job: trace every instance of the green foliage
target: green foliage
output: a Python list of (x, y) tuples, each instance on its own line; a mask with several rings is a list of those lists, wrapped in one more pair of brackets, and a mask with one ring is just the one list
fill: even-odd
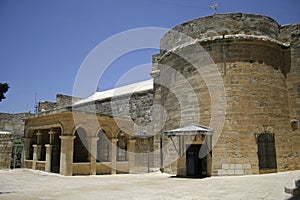
[(4, 98), (5, 100), (5, 98), (4, 94), (8, 91), (9, 87), (10, 86), (6, 83), (0, 83), (0, 103)]

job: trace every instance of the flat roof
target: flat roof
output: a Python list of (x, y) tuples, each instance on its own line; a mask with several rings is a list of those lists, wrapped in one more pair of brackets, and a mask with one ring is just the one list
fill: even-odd
[(132, 84), (124, 86), (118, 87), (112, 89), (99, 92), (95, 92), (94, 94), (87, 98), (76, 102), (75, 101), (74, 105), (77, 105), (95, 101), (113, 97), (120, 96), (128, 94), (136, 93), (153, 89), (153, 79), (149, 79), (151, 80), (148, 80)]

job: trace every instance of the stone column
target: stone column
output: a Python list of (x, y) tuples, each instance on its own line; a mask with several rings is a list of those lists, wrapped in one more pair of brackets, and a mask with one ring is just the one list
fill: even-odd
[(110, 150), (111, 154), (111, 174), (116, 174), (117, 169), (116, 171), (116, 169), (117, 165), (116, 167), (117, 157), (117, 145), (118, 139), (113, 138), (112, 140), (111, 138), (111, 152)]
[(89, 148), (90, 162), (90, 175), (96, 175), (96, 168), (97, 152), (97, 142), (99, 138), (97, 137), (91, 137), (89, 138), (88, 138), (90, 146), (89, 144)]
[(42, 153), (42, 149), (43, 141), (42, 134), (39, 129), (37, 133), (36, 132), (37, 140), (37, 146), (38, 144), (37, 151), (37, 155), (36, 153), (37, 157), (37, 160), (41, 160)]
[(54, 143), (54, 137), (55, 133), (52, 128), (51, 128), (48, 134), (49, 134), (49, 144), (53, 145)]
[(130, 140), (129, 141), (129, 150), (128, 148), (129, 154), (129, 173), (134, 173), (135, 171), (135, 165), (136, 167), (135, 162), (135, 144), (136, 140), (132, 140), (134, 139)]
[(38, 130), (37, 134), (36, 132), (37, 139), (37, 143), (38, 145), (42, 145), (42, 133)]
[(24, 153), (24, 161), (30, 158), (30, 152), (31, 138), (24, 138), (24, 151), (23, 149)]
[(61, 142), (61, 147), (60, 166), (60, 174), (63, 175), (68, 176), (72, 176), (73, 174), (73, 154), (74, 144), (74, 140), (76, 136), (70, 135), (62, 135), (60, 136)]
[(41, 156), (41, 151), (42, 145), (33, 145), (34, 150), (33, 153), (33, 160), (32, 169), (36, 170), (34, 169), (36, 169), (37, 161), (40, 160)]
[(52, 145), (48, 144), (46, 146), (45, 144), (46, 150), (46, 156), (45, 171), (47, 172), (51, 172), (51, 167), (52, 151)]

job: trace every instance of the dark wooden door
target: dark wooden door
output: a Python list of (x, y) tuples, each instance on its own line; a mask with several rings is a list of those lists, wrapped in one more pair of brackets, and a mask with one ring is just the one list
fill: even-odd
[(207, 158), (205, 157), (201, 159), (200, 159), (198, 155), (201, 147), (201, 145), (189, 145), (186, 154), (186, 164), (187, 176), (192, 176), (203, 177), (207, 175)]

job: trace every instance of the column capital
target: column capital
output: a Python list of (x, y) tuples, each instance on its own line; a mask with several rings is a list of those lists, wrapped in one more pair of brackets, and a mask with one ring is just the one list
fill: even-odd
[(55, 134), (57, 133), (51, 130), (47, 133), (50, 135)]
[(60, 135), (59, 138), (63, 140), (74, 140), (76, 137), (77, 136), (69, 135)]
[(54, 144), (54, 137), (56, 133), (57, 132), (54, 132), (52, 128), (51, 128), (49, 132), (48, 131), (49, 137), (49, 142), (50, 144)]
[(52, 148), (52, 145), (50, 144), (45, 144), (44, 146), (47, 148)]
[(129, 143), (135, 143), (137, 141), (135, 139), (131, 139), (130, 138)]
[(37, 131), (36, 135), (39, 136), (43, 134), (39, 131), (41, 130), (37, 130)]
[(35, 147), (34, 148), (42, 147), (42, 145), (35, 144), (31, 146)]
[(91, 141), (95, 141), (99, 140), (99, 137), (91, 136), (93, 137), (87, 137), (86, 139)]
[(112, 138), (111, 141), (114, 145), (115, 144), (118, 142), (118, 139), (116, 138)]

